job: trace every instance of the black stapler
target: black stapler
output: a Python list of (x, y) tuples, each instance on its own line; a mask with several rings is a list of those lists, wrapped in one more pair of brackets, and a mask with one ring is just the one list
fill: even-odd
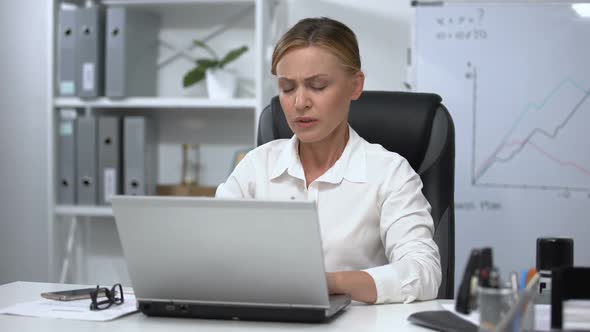
[(462, 278), (458, 293), (457, 293), (455, 309), (458, 312), (465, 314), (469, 314), (473, 306), (472, 295), (474, 292), (472, 279), (477, 276), (478, 271), (487, 268), (493, 268), (493, 262), (492, 249), (488, 247), (480, 249), (476, 248), (472, 250)]

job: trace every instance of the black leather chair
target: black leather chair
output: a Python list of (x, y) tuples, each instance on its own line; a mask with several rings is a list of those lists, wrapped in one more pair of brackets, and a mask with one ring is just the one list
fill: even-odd
[[(437, 298), (449, 299), (454, 297), (454, 250), (455, 246), (454, 225), (454, 176), (455, 140), (454, 125), (450, 114), (441, 102), (441, 97), (435, 94), (398, 92), (364, 91), (359, 99), (352, 102), (349, 117), (349, 123), (358, 134), (370, 143), (378, 143), (388, 150), (398, 153), (407, 159), (416, 172), (420, 175), (424, 185), (423, 192), (432, 207), (431, 212), (436, 230), (434, 239), (439, 247), (441, 257), (442, 281)], [(260, 116), (257, 141), (258, 145), (280, 138), (290, 138), (293, 134), (286, 121), (278, 98), (276, 95)]]

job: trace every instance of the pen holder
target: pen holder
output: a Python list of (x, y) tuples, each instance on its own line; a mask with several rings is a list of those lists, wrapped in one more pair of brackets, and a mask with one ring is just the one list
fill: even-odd
[(522, 308), (522, 315), (519, 315), (520, 322), (517, 321), (517, 326), (520, 325), (520, 329), (524, 331), (529, 330), (535, 330), (535, 303), (534, 301), (530, 301), (530, 302), (526, 304), (524, 308)]
[[(502, 319), (502, 318), (516, 302), (516, 294), (514, 290), (509, 288), (496, 288), (478, 287), (478, 303), (480, 318), (479, 332), (487, 332), (494, 331), (497, 325)], [(514, 328), (515, 324), (511, 324), (509, 328), (502, 332), (507, 332), (518, 331)]]

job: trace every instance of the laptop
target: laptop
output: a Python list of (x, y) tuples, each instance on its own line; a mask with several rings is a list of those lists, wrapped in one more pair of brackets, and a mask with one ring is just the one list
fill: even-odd
[(116, 224), (139, 310), (149, 316), (191, 317), (197, 318), (310, 322), (320, 322), (330, 319), (351, 303), (350, 297), (345, 295), (328, 296), (317, 210), (314, 201), (280, 201), (230, 200), (196, 197), (113, 196), (112, 203)]

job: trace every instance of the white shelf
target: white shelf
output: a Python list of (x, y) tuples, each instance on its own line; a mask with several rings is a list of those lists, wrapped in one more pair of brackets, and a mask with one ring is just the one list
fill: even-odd
[(110, 99), (105, 97), (87, 100), (73, 97), (59, 97), (55, 99), (55, 106), (63, 108), (65, 107), (80, 108), (85, 107), (108, 108), (210, 108), (236, 109), (251, 108), (256, 108), (256, 99), (252, 98), (218, 99), (201, 98), (179, 97), (134, 97), (122, 99)]
[(113, 216), (113, 212), (111, 207), (85, 206), (61, 205), (55, 207), (55, 214), (65, 216), (98, 216), (109, 217)]

